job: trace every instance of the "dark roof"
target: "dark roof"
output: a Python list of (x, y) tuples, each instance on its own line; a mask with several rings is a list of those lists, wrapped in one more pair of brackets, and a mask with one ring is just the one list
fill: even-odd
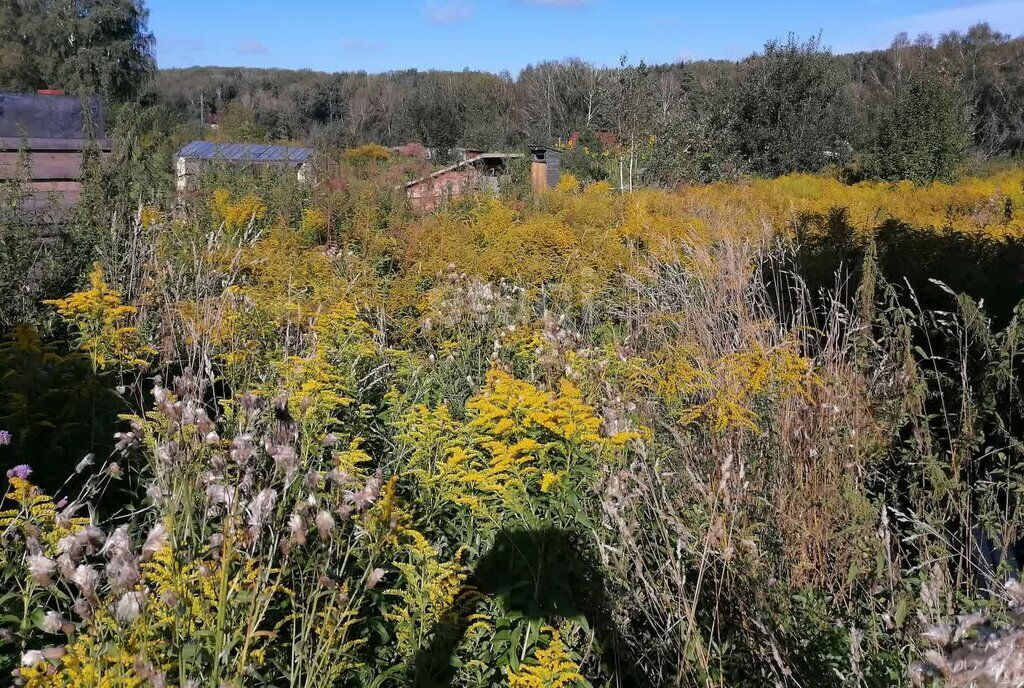
[(523, 154), (513, 153), (482, 153), (482, 154), (460, 161), (435, 171), (423, 177), (407, 182), (404, 186), (408, 188), (422, 183), (446, 173), (464, 167), (471, 166), (475, 164), (489, 160), (502, 160), (507, 159), (522, 158)]
[[(18, 146), (12, 140), (29, 140), (30, 148), (35, 148), (38, 142), (42, 148), (80, 148), (85, 140), (95, 138), (102, 148), (110, 148), (107, 140), (103, 106), (97, 97), (85, 98), (61, 95), (43, 95), (7, 92), (0, 92), (0, 144), (4, 147)], [(68, 142), (66, 147), (60, 141)], [(41, 140), (50, 140), (46, 144)]]
[(188, 144), (178, 151), (176, 157), (228, 162), (246, 162), (276, 164), (284, 164), (295, 167), (308, 161), (312, 156), (314, 151), (310, 148), (256, 144), (195, 141)]
[(553, 159), (560, 157), (562, 153), (559, 149), (544, 145), (532, 145), (530, 148), (531, 153), (535, 161), (545, 161), (549, 155)]

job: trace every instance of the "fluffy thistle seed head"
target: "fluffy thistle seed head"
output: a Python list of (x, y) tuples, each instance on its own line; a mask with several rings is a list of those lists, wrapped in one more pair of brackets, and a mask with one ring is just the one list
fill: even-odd
[(122, 525), (115, 529), (102, 548), (101, 552), (109, 560), (131, 556), (132, 552), (132, 542), (128, 532), (128, 526)]
[(74, 571), (71, 576), (71, 581), (79, 590), (84, 598), (93, 598), (96, 592), (96, 588), (99, 581), (99, 572), (90, 566), (81, 563)]
[(103, 545), (106, 540), (106, 535), (99, 527), (92, 525), (88, 525), (76, 534), (76, 536), (87, 554), (91, 556), (97, 553)]
[(131, 624), (140, 616), (145, 600), (145, 594), (141, 591), (132, 591), (123, 594), (116, 604), (115, 610), (115, 616), (117, 620), (124, 624)]
[(57, 565), (55, 561), (41, 554), (28, 555), (27, 562), (27, 566), (30, 574), (34, 582), (38, 585), (45, 587), (52, 585), (53, 581), (53, 576), (57, 569)]
[(60, 528), (67, 529), (71, 527), (75, 515), (84, 505), (76, 501), (65, 504), (61, 507), (62, 511), (56, 516), (55, 521), (56, 525)]
[(32, 667), (46, 660), (41, 650), (31, 650), (26, 652), (22, 655), (21, 662), (22, 666), (27, 667)]
[(382, 568), (374, 568), (367, 577), (366, 585), (367, 589), (374, 589), (388, 572)]
[(223, 511), (230, 511), (234, 503), (234, 493), (221, 483), (210, 483), (206, 489), (206, 495), (210, 510), (213, 514)]
[(237, 436), (232, 440), (230, 454), (232, 460), (239, 465), (245, 465), (252, 457), (254, 453), (254, 448), (251, 434), (244, 433)]
[(94, 463), (95, 455), (92, 453), (90, 453), (85, 455), (76, 465), (74, 470), (76, 474), (81, 474), (83, 471)]
[(277, 491), (271, 488), (266, 488), (261, 491), (252, 499), (247, 508), (248, 522), (250, 526), (250, 532), (255, 538), (260, 533), (270, 516), (277, 498)]
[(288, 523), (291, 544), (296, 545), (304, 545), (306, 542), (306, 524), (302, 516), (297, 513), (292, 513), (289, 518)]
[(86, 620), (92, 616), (92, 605), (88, 600), (82, 597), (78, 597), (72, 605), (72, 609), (79, 618)]
[(323, 509), (322, 511), (318, 512), (315, 518), (315, 523), (320, 537), (323, 539), (329, 538), (331, 533), (335, 526), (335, 521), (331, 513)]
[(299, 461), (298, 456), (294, 448), (288, 445), (268, 444), (267, 451), (273, 459), (276, 466), (289, 479), (299, 469)]
[(142, 548), (141, 557), (143, 562), (151, 560), (153, 556), (167, 544), (168, 540), (168, 532), (166, 527), (162, 522), (158, 522), (151, 530)]
[(42, 630), (47, 633), (54, 634), (61, 632), (65, 625), (66, 621), (59, 612), (54, 611), (50, 611), (46, 612), (41, 623)]
[(106, 567), (106, 573), (112, 588), (116, 592), (128, 590), (134, 587), (141, 577), (137, 559), (133, 556), (124, 556), (111, 560)]

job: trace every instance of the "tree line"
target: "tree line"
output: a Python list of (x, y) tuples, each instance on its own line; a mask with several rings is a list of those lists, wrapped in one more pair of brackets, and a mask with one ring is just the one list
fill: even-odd
[[(1024, 145), (1024, 42), (980, 24), (964, 32), (951, 31), (939, 37), (898, 35), (889, 49), (834, 55), (818, 38), (769, 40), (761, 51), (741, 61), (705, 60), (666, 65), (630, 64), (625, 58), (615, 67), (601, 67), (576, 58), (529, 65), (516, 76), (472, 71), (455, 72), (410, 70), (373, 74), (212, 67), (160, 70), (152, 86), (157, 98), (189, 120), (216, 120), (226, 135), (263, 139), (300, 139), (333, 146), (352, 146), (370, 142), (397, 145), (416, 140), (441, 151), (461, 145), (486, 149), (582, 141), (588, 152), (576, 154), (576, 166), (600, 178), (625, 165), (639, 184), (709, 181), (747, 174), (771, 176), (835, 166), (852, 178), (930, 180), (951, 178), (968, 155), (979, 159), (1019, 155)], [(589, 164), (585, 157), (613, 153), (613, 165)]]
[(739, 61), (703, 60), (661, 65), (631, 64), (626, 58), (611, 68), (573, 58), (530, 65), (514, 76), (507, 72), (407, 70), (379, 73), (213, 67), (156, 70), (145, 5), (139, 0), (9, 0), (0, 6), (0, 90), (61, 87), (73, 93), (100, 93), (111, 103), (134, 103), (126, 112), (137, 121), (140, 107), (152, 110), (141, 119), (195, 134), (214, 121), (225, 138), (258, 141), (300, 140), (334, 149), (374, 142), (392, 146), (417, 141), (443, 154), (458, 147), (497, 149), (571, 142), (566, 165), (585, 178), (612, 178), (623, 185), (715, 181), (747, 174), (769, 176), (834, 168), (848, 179), (910, 179), (921, 183), (954, 177), (965, 161), (1019, 155), (1024, 149), (1024, 39), (1003, 34), (984, 24), (934, 37), (898, 35), (888, 49), (836, 55), (818, 37), (771, 39), (759, 52)]

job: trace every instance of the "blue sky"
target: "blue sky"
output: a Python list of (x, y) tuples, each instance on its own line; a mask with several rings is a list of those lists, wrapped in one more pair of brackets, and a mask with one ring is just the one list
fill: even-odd
[(955, 28), (962, 29), (982, 19), (1005, 33), (1024, 35), (1024, 0), (697, 0), (377, 0), (373, 2), (350, 0), (149, 0), (150, 27), (157, 37), (157, 57), (160, 67), (211, 65), (300, 68), (330, 71), (364, 70), (374, 72), (406, 68), (508, 70), (514, 73), (531, 62), (575, 56), (611, 66), (621, 54), (655, 63), (712, 57), (735, 58), (751, 54), (768, 38), (792, 31), (803, 37), (820, 33), (836, 53), (887, 46), (897, 31), (938, 33)]

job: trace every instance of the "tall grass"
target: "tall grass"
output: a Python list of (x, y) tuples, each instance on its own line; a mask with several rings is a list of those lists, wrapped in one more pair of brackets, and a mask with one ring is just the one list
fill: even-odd
[[(412, 218), (387, 189), (325, 197), (267, 193), (259, 183), (203, 190), (177, 208), (146, 207), (112, 224), (89, 287), (55, 303), (97, 372), (113, 377), (127, 409), (113, 454), (80, 463), (75, 484), (50, 497), (35, 486), (29, 466), (12, 467), (2, 515), (3, 653), (15, 681), (28, 686), (456, 685), (890, 686), (916, 679), (1012, 686), (1019, 671), (1013, 659), (1019, 530), (1021, 321), (1014, 310), (994, 324), (984, 305), (932, 275), (928, 306), (918, 300), (919, 284), (894, 280), (882, 232), (856, 231), (856, 249), (807, 278), (807, 259), (824, 245), (807, 238), (846, 216), (808, 210), (830, 206), (812, 177), (775, 182), (775, 190), (801, 201), (785, 216), (778, 200), (756, 215), (763, 184), (617, 196), (604, 188), (558, 190), (535, 202), (468, 199), (428, 217)], [(969, 235), (1005, 247), (1015, 219), (995, 233), (986, 216), (964, 211), (947, 227), (917, 228), (937, 242)], [(905, 189), (872, 187), (855, 193), (883, 195), (881, 207), (906, 208)], [(999, 183), (969, 182), (1010, 203)], [(917, 194), (954, 197), (958, 187), (934, 187)]]

